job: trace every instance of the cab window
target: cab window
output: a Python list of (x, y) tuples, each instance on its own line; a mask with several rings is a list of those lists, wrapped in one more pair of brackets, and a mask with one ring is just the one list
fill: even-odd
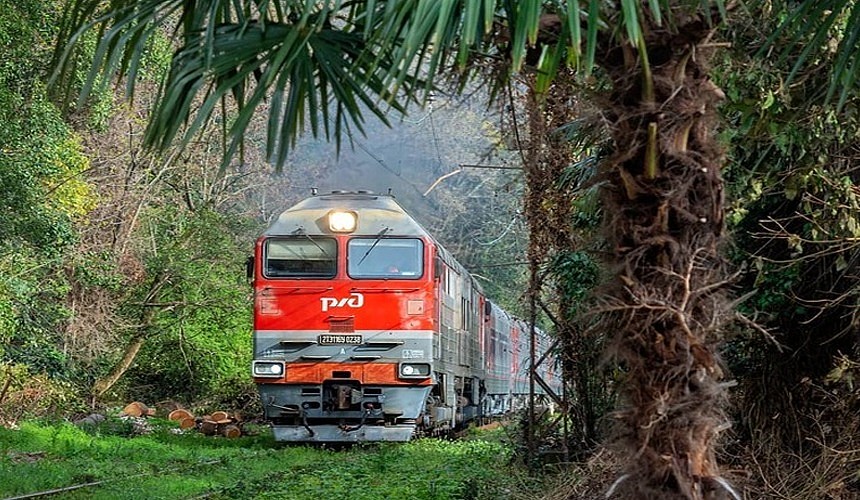
[(264, 276), (271, 278), (289, 277), (294, 278), (333, 278), (337, 271), (337, 247), (336, 240), (328, 238), (311, 238), (305, 237), (293, 239), (267, 239), (264, 244)]
[(423, 258), (423, 243), (420, 239), (410, 238), (354, 238), (348, 241), (348, 273), (350, 277), (361, 279), (391, 278), (402, 279), (418, 279), (422, 277), (424, 271)]

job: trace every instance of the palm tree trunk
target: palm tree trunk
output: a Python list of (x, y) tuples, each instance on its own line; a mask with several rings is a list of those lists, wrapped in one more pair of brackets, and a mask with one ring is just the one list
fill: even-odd
[(720, 173), (723, 158), (714, 134), (715, 106), (725, 95), (707, 78), (707, 49), (701, 45), (712, 34), (708, 23), (700, 17), (677, 19), (674, 32), (643, 19), (648, 57), (644, 64), (640, 54), (628, 45), (607, 46), (598, 56), (614, 87), (604, 107), (611, 124), (614, 153), (603, 163), (605, 227), (616, 277), (606, 291), (604, 307), (608, 332), (615, 333), (610, 349), (625, 375), (616, 425), (619, 449), (628, 466), (613, 488), (619, 498), (688, 499), (724, 498), (729, 488), (720, 475), (715, 453), (718, 435), (724, 428), (722, 371), (716, 349), (720, 340), (720, 323), (724, 315), (724, 263), (718, 252), (723, 235), (723, 184)]

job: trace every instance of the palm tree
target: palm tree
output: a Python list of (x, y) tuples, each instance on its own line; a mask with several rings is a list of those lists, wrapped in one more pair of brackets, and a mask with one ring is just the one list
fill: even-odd
[[(124, 75), (132, 93), (147, 41), (162, 30), (175, 34), (176, 53), (147, 128), (146, 143), (157, 149), (186, 142), (209, 123), (215, 111), (227, 101), (238, 110), (228, 132), (225, 165), (241, 148), (243, 132), (256, 110), (268, 112), (267, 154), (279, 166), (307, 121), (312, 133), (340, 138), (351, 126), (361, 130), (364, 108), (384, 120), (387, 107), (404, 112), (408, 103), (422, 99), (441, 75), (455, 73), (464, 81), (491, 68), (500, 69), (498, 83), (525, 68), (534, 72), (534, 92), (544, 93), (561, 67), (606, 83), (608, 90), (598, 102), (611, 131), (612, 152), (600, 165), (607, 241), (614, 277), (602, 294), (606, 329), (615, 333), (611, 349), (625, 375), (617, 421), (618, 449), (628, 460), (612, 491), (624, 498), (721, 498), (731, 490), (720, 474), (714, 452), (720, 434), (727, 426), (722, 410), (725, 383), (718, 353), (726, 280), (720, 249), (724, 231), (723, 214), (722, 154), (715, 138), (716, 107), (724, 95), (709, 78), (708, 61), (716, 28), (727, 16), (723, 0), (518, 1), (504, 0), (291, 1), (287, 0), (113, 0), (106, 6), (98, 0), (73, 0), (66, 9), (64, 45), (57, 50), (56, 88), (68, 88), (75, 71), (76, 52), (87, 35), (100, 37), (81, 96)], [(794, 19), (825, 18), (825, 24), (804, 26), (827, 30), (850, 1), (801, 2), (815, 6)], [(851, 79), (860, 68), (849, 53), (839, 68)]]

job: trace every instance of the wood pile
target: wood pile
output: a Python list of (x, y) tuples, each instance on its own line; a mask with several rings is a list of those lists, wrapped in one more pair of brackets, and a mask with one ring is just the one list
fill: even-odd
[(242, 435), (241, 418), (237, 415), (231, 415), (224, 411), (216, 411), (209, 415), (205, 415), (201, 417), (196, 417), (188, 411), (182, 408), (171, 411), (167, 419), (177, 422), (181, 429), (196, 429), (203, 434), (208, 436), (219, 435), (229, 438), (235, 438)]
[[(196, 417), (186, 409), (178, 408), (169, 412), (168, 419), (177, 423), (181, 430), (195, 429), (205, 435), (211, 436), (218, 435), (230, 438), (235, 438), (242, 435), (242, 420), (238, 414), (232, 415), (225, 411), (216, 411), (201, 417)], [(135, 401), (125, 406), (119, 416), (124, 417), (142, 418), (155, 416), (156, 410), (139, 401)]]

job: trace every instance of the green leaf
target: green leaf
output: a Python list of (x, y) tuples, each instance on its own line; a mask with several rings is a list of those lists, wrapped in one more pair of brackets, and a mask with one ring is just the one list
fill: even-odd
[(773, 105), (775, 100), (774, 95), (772, 91), (768, 91), (765, 97), (764, 101), (761, 105), (761, 110), (764, 110), (763, 111), (768, 109)]
[(627, 33), (628, 39), (634, 46), (638, 45), (640, 40), (643, 36), (639, 25), (638, 2), (635, 0), (621, 0), (622, 13), (623, 17), (623, 23)]
[[(833, 71), (832, 81), (824, 102), (830, 102), (837, 88), (841, 89), (839, 100), (837, 104), (837, 109), (841, 109), (854, 89), (858, 71), (858, 41), (860, 41), (860, 8), (854, 7), (846, 26), (848, 36), (844, 37), (838, 48), (838, 56)], [(850, 60), (850, 67), (847, 66)]]
[(480, 18), (481, 2), (477, 1), (465, 1), (462, 29), (462, 38), (461, 45), (470, 46), (475, 42), (475, 38), (479, 28), (478, 21)]
[(654, 21), (657, 26), (662, 26), (662, 14), (660, 5), (659, 0), (648, 0), (650, 9), (653, 17), (654, 17)]
[(537, 68), (537, 73), (535, 85), (535, 92), (538, 94), (544, 94), (548, 89), (556, 75), (561, 61), (561, 56), (564, 51), (563, 40), (559, 40), (558, 44), (554, 46), (544, 45), (542, 51)]
[(567, 2), (567, 9), (565, 21), (569, 32), (568, 60), (567, 63), (577, 69), (581, 63), (581, 48), (582, 40), (580, 14), (579, 0), (572, 0)]
[[(799, 2), (775, 31), (767, 40), (757, 55), (763, 56), (779, 44), (779, 64), (793, 61), (786, 83), (791, 83), (804, 68), (820, 54), (829, 58), (828, 53), (831, 49), (831, 40), (838, 42), (835, 59), (830, 71), (831, 81), (824, 99), (824, 103), (829, 103), (838, 93), (839, 97), (836, 108), (841, 109), (856, 90), (858, 74), (860, 70), (857, 54), (860, 49), (860, 3), (846, 0), (818, 0), (820, 1)], [(800, 54), (795, 56), (797, 49), (801, 49)]]
[(600, 22), (599, 15), (600, 0), (590, 0), (589, 2), (587, 34), (586, 55), (585, 71), (586, 75), (590, 75), (594, 67), (597, 42), (598, 27)]
[(493, 27), (494, 19), (496, 8), (495, 0), (484, 0), (484, 32), (489, 33)]

